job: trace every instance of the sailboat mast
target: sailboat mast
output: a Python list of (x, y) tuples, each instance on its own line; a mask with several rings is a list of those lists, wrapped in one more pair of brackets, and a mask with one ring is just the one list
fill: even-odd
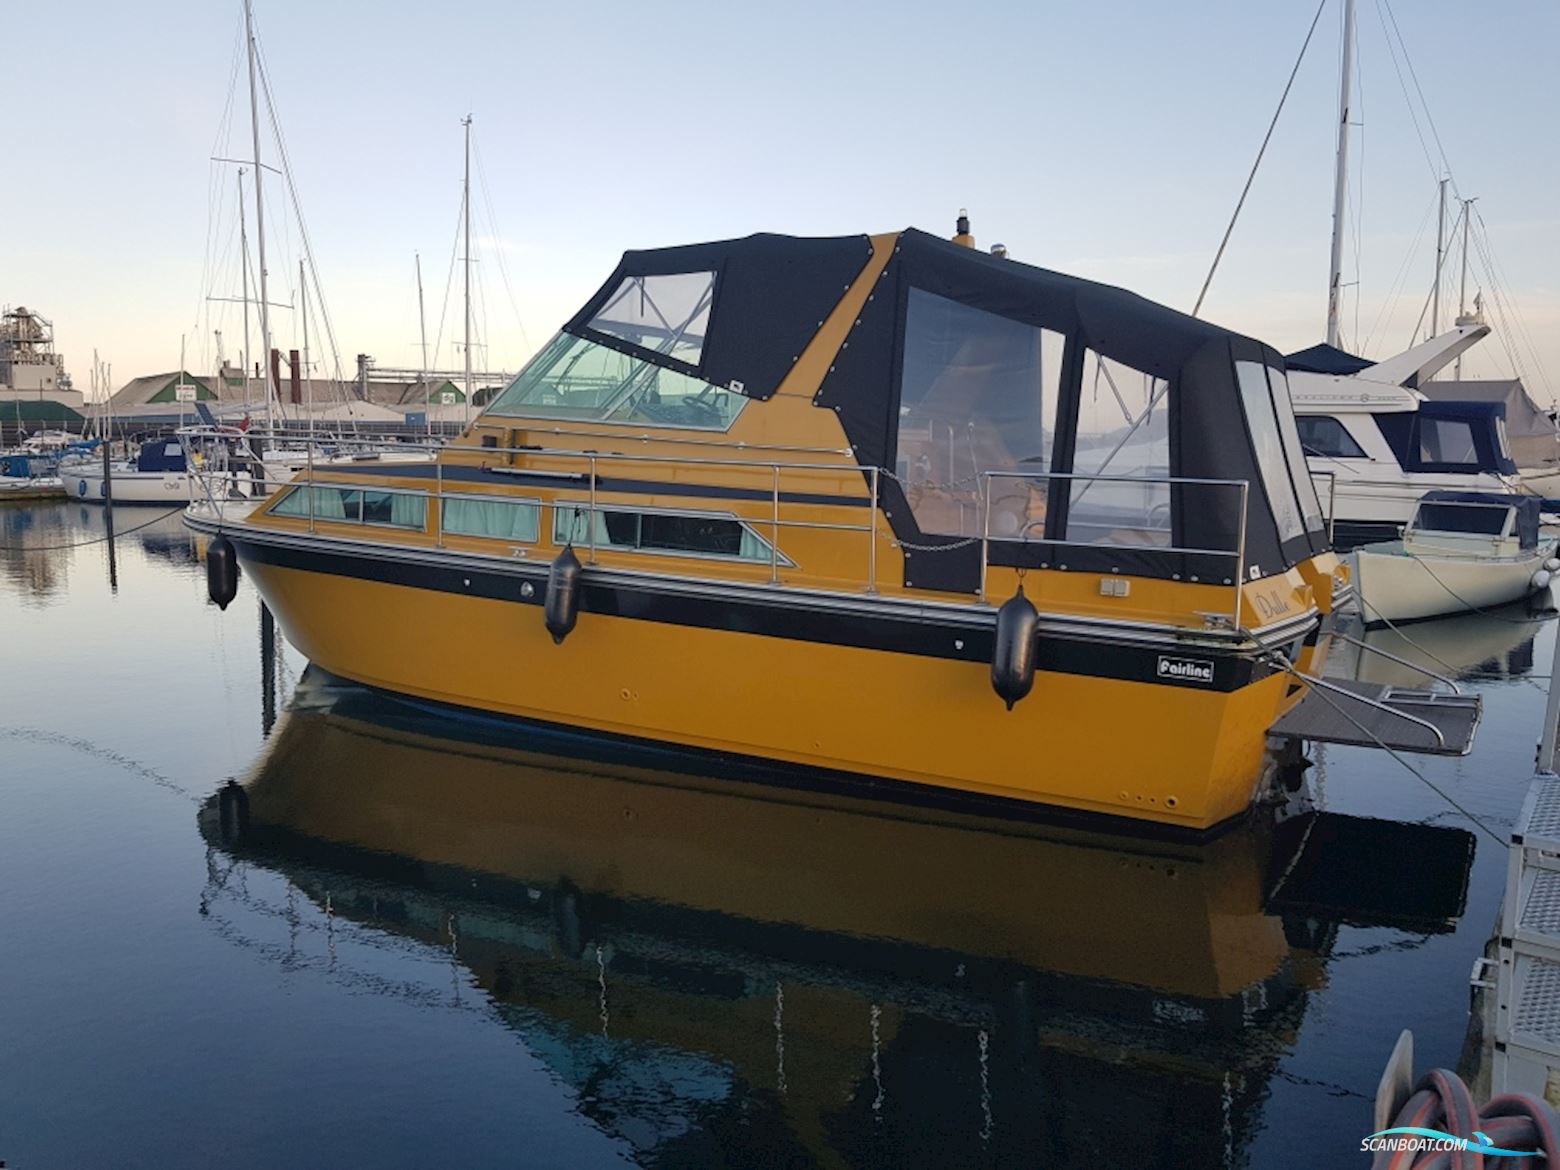
[[(1462, 324), (1466, 315), (1466, 289), (1467, 283), (1469, 238), (1471, 215), (1471, 205), (1475, 200), (1471, 198), (1463, 200), (1463, 233), (1458, 325)], [(1461, 380), (1462, 354), (1459, 350), (1454, 369), (1454, 378)]]
[(471, 253), (470, 196), (470, 131), (472, 118), (469, 113), (463, 120), (465, 131), (465, 165), (463, 189), (464, 232), (465, 254), (465, 352), (464, 385), (464, 423), (469, 427), (472, 390), (471, 327)]
[(252, 355), (250, 331), (247, 231), (243, 186), (244, 168), (238, 170), (238, 200), (240, 224), (242, 308), (243, 312), (244, 346), (240, 364), (243, 382), (244, 414), (247, 421), (252, 411), (250, 395), (250, 376), (249, 365)]
[(1327, 321), (1327, 345), (1338, 347), (1341, 291), (1341, 276), (1348, 175), (1348, 151), (1355, 26), (1355, 0), (1345, 0), (1338, 132)]
[(299, 258), (299, 293), (302, 322), (303, 352), (302, 356), (305, 385), (305, 403), (309, 416), (309, 435), (312, 443), (315, 429), (315, 416), (312, 392), (312, 370), (309, 353), (308, 310), (304, 260)]
[(272, 346), (268, 314), (269, 308), (263, 208), (263, 191), (256, 72), (256, 48), (252, 16), (252, 0), (244, 0), (244, 5), (252, 133), (257, 232), (260, 325), (262, 334), (264, 382), (266, 389), (266, 415), (268, 427), (273, 425), (272, 406), (274, 388), (270, 376), (270, 354)]
[(1446, 194), (1448, 179), (1443, 177), (1439, 183), (1439, 203), (1435, 274), (1430, 333), (1431, 338), (1438, 335), (1440, 319), (1440, 296), (1445, 247), (1444, 243), (1446, 220)]
[(431, 399), (428, 382), (428, 358), (426, 338), (426, 326), (423, 287), (420, 264), (420, 253), (413, 252), (416, 270), (419, 312), (419, 321), (422, 358), (420, 376), (424, 391), (425, 405), (424, 417), (429, 437), (432, 433), (431, 418)]

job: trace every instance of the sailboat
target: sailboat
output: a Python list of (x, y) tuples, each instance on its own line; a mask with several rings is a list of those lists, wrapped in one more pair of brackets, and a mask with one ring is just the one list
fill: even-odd
[[(1297, 425), (1319, 491), (1331, 501), (1336, 546), (1343, 549), (1398, 536), (1426, 492), (1451, 491), (1503, 495), (1523, 490), (1508, 442), (1502, 402), (1431, 399), (1420, 388), (1491, 331), (1478, 317), (1462, 312), (1451, 330), (1438, 334), (1441, 245), (1438, 241), (1436, 299), (1430, 339), (1384, 361), (1374, 362), (1348, 353), (1340, 347), (1340, 310), (1353, 72), (1355, 0), (1344, 0), (1343, 56), (1337, 142), (1326, 342), (1285, 357)], [(1467, 207), (1464, 211), (1464, 266), (1467, 258)], [(1445, 225), (1443, 182), (1442, 234)]]

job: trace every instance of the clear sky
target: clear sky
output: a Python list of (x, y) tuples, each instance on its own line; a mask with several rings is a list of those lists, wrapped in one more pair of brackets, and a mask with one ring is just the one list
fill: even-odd
[[(1314, 12), (1315, 0), (1113, 0), (1107, 3), (661, 3), (531, 4), (483, 0), (257, 0), (256, 23), (343, 367), (365, 351), (387, 366), (419, 364), (414, 252), (422, 255), (430, 348), (446, 318), (435, 366), (458, 368), (459, 279), (444, 308), (460, 204), (462, 115), (475, 116), (479, 365), (513, 369), (603, 280), (622, 250), (767, 232), (842, 234), (917, 226), (947, 234), (959, 207), (969, 207), (980, 246), (1001, 240), (1021, 260), (1118, 284), (1189, 310)], [(211, 369), (218, 327), (230, 357), (244, 345), (237, 307), (205, 298), (238, 295), (235, 170), (210, 156), (249, 154), (239, 0), (9, 4), (1, 82), (10, 146), (0, 187), (0, 304), (28, 304), (54, 319), (70, 372), (86, 387), (93, 348), (113, 364), (113, 381), (177, 367), (182, 333), (191, 370)], [(1436, 143), (1423, 112), (1409, 114), (1414, 82), (1386, 34), (1394, 15), (1459, 190), (1478, 199), (1505, 293), (1527, 333), (1482, 343), (1464, 376), (1508, 376), (1513, 349), (1541, 403), (1560, 390), (1560, 107), (1552, 73), (1560, 10), (1555, 0), (1503, 0), (1478, 8), (1447, 0), (1358, 0), (1359, 87), (1348, 251), (1345, 344), (1381, 358), (1408, 346), (1431, 283), (1435, 232)], [(1321, 340), (1324, 325), (1342, 0), (1330, 0), (1204, 313), (1288, 351)], [(295, 303), (300, 232), (276, 181), (268, 183), (272, 301)], [(280, 348), (301, 345), (298, 313), (278, 309), (272, 328)], [(313, 321), (316, 368), (329, 372)], [(1491, 284), (1477, 262), (1469, 289)]]

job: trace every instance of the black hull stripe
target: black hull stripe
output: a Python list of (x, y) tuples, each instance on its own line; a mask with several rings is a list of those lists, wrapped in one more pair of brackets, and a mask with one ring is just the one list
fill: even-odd
[[(587, 569), (580, 610), (582, 622), (593, 614), (932, 658), (988, 664), (993, 654), (994, 628), (973, 629), (931, 617), (911, 618), (894, 614), (870, 615), (730, 596), (717, 601), (655, 588), (653, 584), (623, 585), (593, 581)], [(514, 620), (542, 623), (541, 609), (545, 596), (546, 564), (533, 565), (530, 575), (452, 567), (257, 542), (229, 533), (243, 561), (512, 603), (525, 609)], [(1040, 640), (1037, 667), (1043, 671), (1227, 692), (1237, 690), (1271, 673), (1271, 668), (1251, 657), (1195, 645), (1184, 652), (1104, 640), (1046, 634)], [(533, 584), (532, 597), (522, 597), (522, 583)]]
[[(441, 472), (428, 463), (365, 463), (316, 467), (316, 474), (362, 475), (462, 483), (479, 483), (489, 486), (507, 485), (569, 489), (589, 491), (589, 473), (550, 474), (464, 466), (444, 466)], [(764, 489), (633, 479), (597, 474), (597, 492), (725, 499), (770, 502), (774, 493)], [(781, 503), (829, 506), (868, 507), (870, 498), (828, 493), (780, 491)], [(754, 464), (758, 470), (768, 471), (768, 464)], [(843, 472), (855, 473), (853, 468), (844, 468)]]

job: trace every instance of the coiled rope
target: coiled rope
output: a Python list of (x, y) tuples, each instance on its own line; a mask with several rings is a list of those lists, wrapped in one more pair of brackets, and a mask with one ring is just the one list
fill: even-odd
[[(1527, 1094), (1505, 1094), (1494, 1097), (1481, 1111), (1475, 1106), (1468, 1088), (1454, 1072), (1439, 1068), (1425, 1075), (1384, 1134), (1399, 1140), (1404, 1149), (1378, 1149), (1371, 1170), (1484, 1170), (1497, 1166), (1505, 1170), (1531, 1170), (1555, 1166), (1560, 1150), (1560, 1118), (1547, 1102)], [(1466, 1149), (1443, 1149), (1447, 1142), (1434, 1138), (1437, 1133), (1466, 1141)], [(1510, 1154), (1506, 1151), (1534, 1151), (1530, 1154)]]

